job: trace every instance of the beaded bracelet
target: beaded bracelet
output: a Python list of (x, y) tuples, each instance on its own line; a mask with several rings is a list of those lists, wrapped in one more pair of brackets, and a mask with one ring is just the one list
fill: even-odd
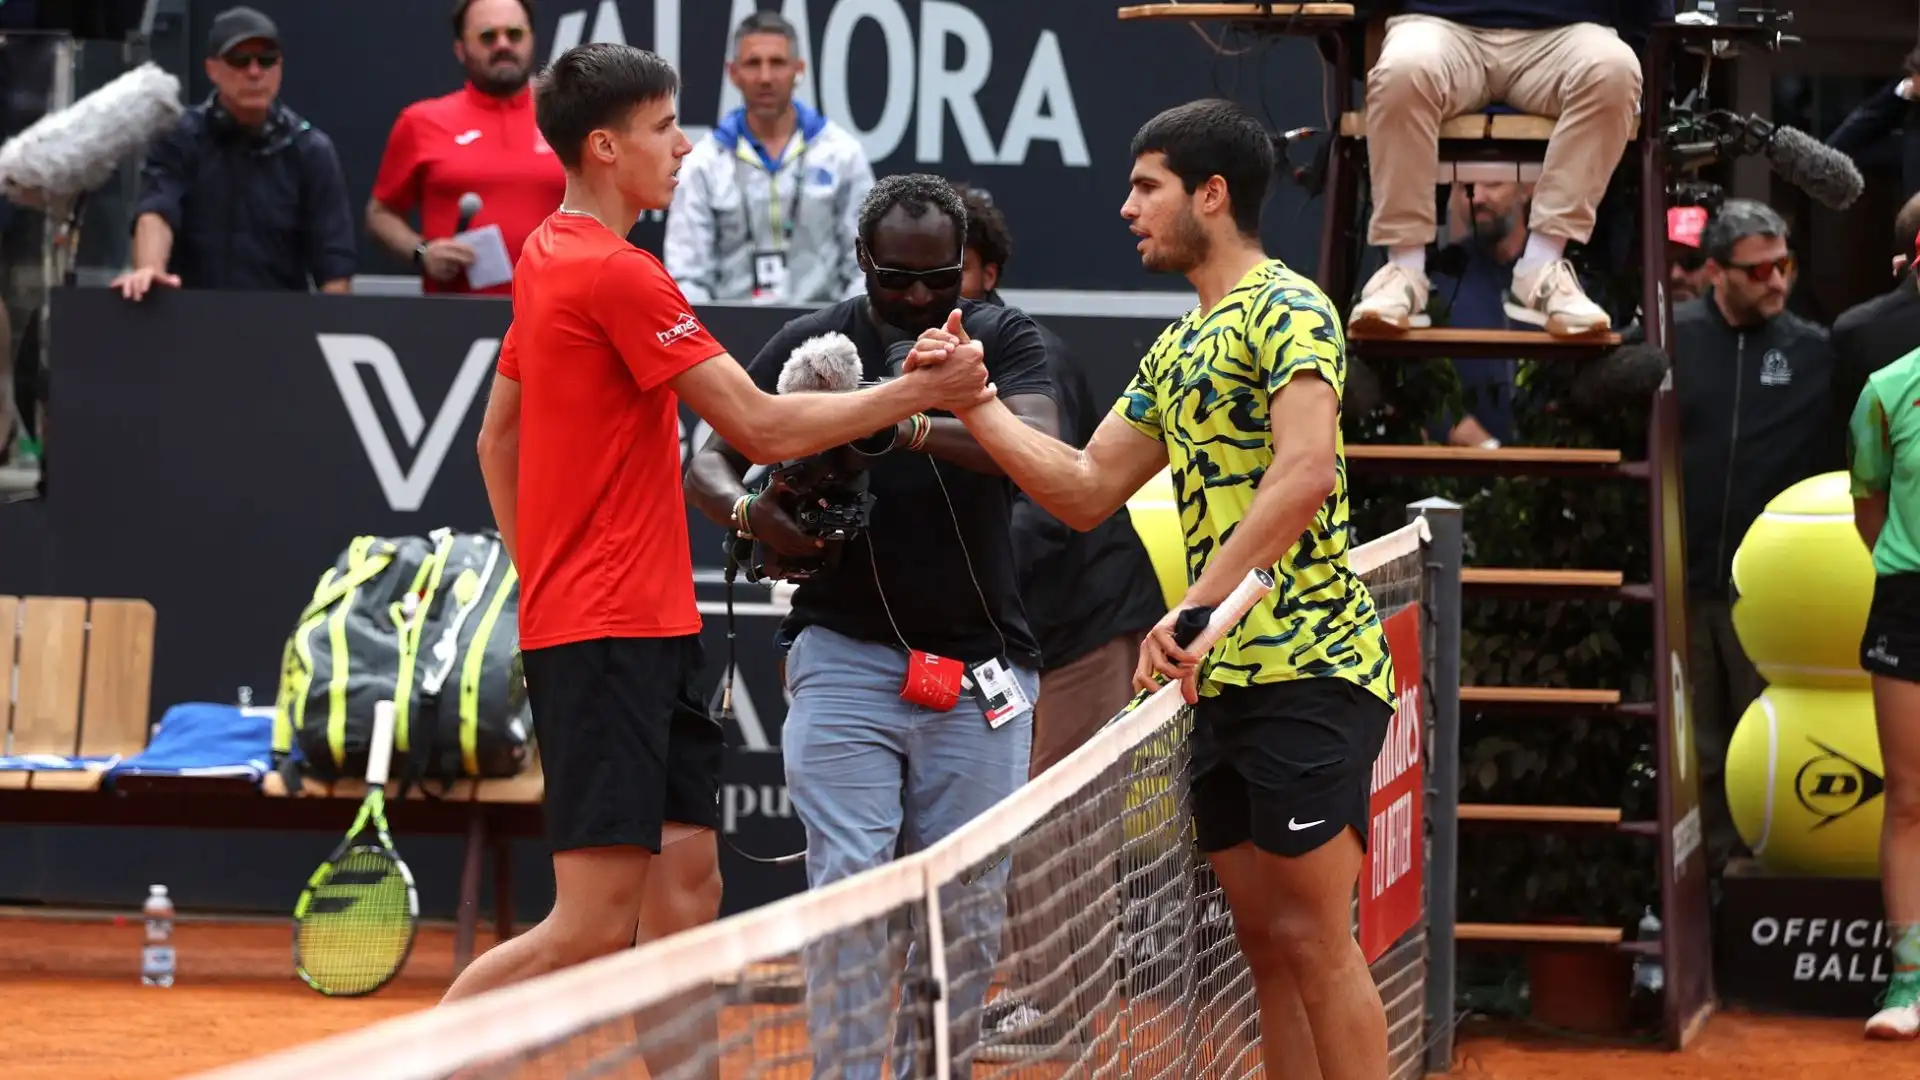
[(750, 493), (741, 495), (735, 502), (732, 513), (733, 525), (736, 535), (744, 539), (753, 539), (750, 521), (750, 511), (752, 505), (758, 496)]

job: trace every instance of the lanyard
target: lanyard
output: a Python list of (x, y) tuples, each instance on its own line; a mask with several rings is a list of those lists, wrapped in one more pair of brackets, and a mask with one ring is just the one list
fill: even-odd
[[(783, 169), (778, 164), (768, 173), (769, 191), (769, 205), (773, 243), (766, 245), (777, 250), (784, 250), (785, 242), (793, 236), (805, 180), (806, 160), (810, 147), (804, 136), (796, 129), (794, 136), (800, 143), (795, 160), (793, 187), (789, 208), (783, 218), (780, 209), (778, 194), (778, 178)], [(736, 178), (742, 197), (742, 209), (753, 248), (762, 248), (754, 235), (753, 216), (748, 210), (746, 159), (742, 156), (737, 143), (735, 156)]]

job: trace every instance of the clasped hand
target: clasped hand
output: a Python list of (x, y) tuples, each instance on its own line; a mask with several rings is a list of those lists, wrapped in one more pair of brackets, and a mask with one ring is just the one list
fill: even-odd
[[(933, 402), (931, 406), (958, 414), (987, 403), (997, 397), (997, 388), (987, 381), (983, 347), (968, 337), (962, 324), (962, 313), (957, 309), (949, 315), (945, 325), (922, 332), (905, 362), (902, 374), (908, 378), (920, 373), (953, 379), (955, 392), (952, 398)], [(960, 393), (964, 388), (972, 393)]]

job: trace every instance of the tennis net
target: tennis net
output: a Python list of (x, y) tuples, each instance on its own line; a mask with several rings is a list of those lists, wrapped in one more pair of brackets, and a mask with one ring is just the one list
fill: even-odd
[[(645, 946), (475, 998), (207, 1074), (205, 1080), (515, 1078), (651, 1077), (657, 1080), (956, 1078), (1231, 1078), (1261, 1076), (1261, 1047), (1253, 980), (1237, 946), (1223, 891), (1194, 845), (1186, 775), (1192, 714), (1173, 685), (1121, 713), (1085, 745), (959, 831), (924, 850), (857, 876)], [(1388, 1011), (1394, 1080), (1421, 1075), (1425, 1037), (1425, 897), (1416, 918), (1372, 964)], [(1423, 604), (1429, 531), (1422, 519), (1353, 550), (1350, 560), (1385, 619)], [(1386, 816), (1376, 817), (1368, 876), (1426, 849), (1418, 814), (1403, 840), (1388, 844)], [(1199, 643), (1206, 644), (1237, 621), (1245, 603), (1227, 602)]]

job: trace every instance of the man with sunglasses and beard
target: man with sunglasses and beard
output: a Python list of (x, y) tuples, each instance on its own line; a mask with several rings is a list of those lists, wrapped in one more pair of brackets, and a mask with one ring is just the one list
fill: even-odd
[[(1023, 606), (1011, 528), (1014, 487), (956, 418), (921, 414), (852, 444), (865, 463), (873, 505), (867, 529), (843, 548), (835, 565), (801, 582), (779, 635), (790, 702), (781, 737), (790, 798), (806, 830), (808, 885), (819, 888), (938, 842), (1026, 782), (1040, 655)], [(987, 376), (1010, 411), (1038, 430), (1055, 435), (1058, 421), (1044, 343), (1031, 318), (1015, 308), (960, 299), (967, 211), (948, 180), (930, 175), (893, 175), (879, 180), (859, 209), (856, 252), (866, 293), (791, 321), (761, 351), (748, 370), (762, 390), (773, 391), (794, 347), (829, 332), (853, 341), (867, 381), (895, 377), (919, 334), (946, 325), (983, 344)], [(832, 952), (808, 957), (812, 1044), (820, 1069), (871, 1078), (882, 1072), (888, 1041), (885, 927), (836, 936)], [(752, 497), (742, 483), (748, 460), (717, 435), (692, 459), (686, 481), (688, 500), (710, 519), (789, 555), (812, 554), (817, 544), (795, 525), (795, 494), (774, 489)], [(1004, 861), (969, 885), (979, 895), (956, 905), (958, 926), (947, 927), (948, 961), (956, 979), (949, 1015), (976, 1027), (1001, 938), (1007, 865)], [(989, 714), (980, 689), (1002, 686), (1006, 708)]]
[(342, 169), (331, 139), (279, 100), (283, 74), (280, 32), (269, 18), (255, 9), (235, 6), (213, 17), (203, 69), (215, 90), (206, 101), (186, 110), (176, 127), (150, 147), (142, 169), (134, 218), (130, 268), (110, 285), (129, 300), (139, 301), (155, 287), (348, 293), (355, 267), (355, 237)]
[(1725, 755), (1735, 723), (1765, 686), (1736, 638), (1731, 620), (1731, 563), (1740, 542), (1772, 497), (1804, 478), (1844, 467), (1843, 445), (1833, 423), (1831, 388), (1835, 361), (1827, 330), (1785, 310), (1796, 272), (1787, 223), (1776, 211), (1755, 200), (1731, 199), (1722, 204), (1700, 236), (1707, 283), (1701, 295), (1672, 308), (1672, 355), (1680, 411), (1690, 642), (1689, 680), (1701, 763), (1703, 824), (1710, 868), (1716, 873), (1743, 849), (1727, 808), (1724, 784)]
[[(563, 169), (537, 128), (529, 86), (535, 49), (530, 0), (457, 0), (452, 9), (453, 53), (466, 72), (466, 85), (451, 94), (414, 103), (403, 110), (392, 128), (366, 213), (367, 230), (389, 251), (412, 264), (421, 275), (425, 293), (512, 295), (511, 280), (475, 290), (465, 276), (476, 257), (472, 247), (451, 238), (463, 230), (499, 226), (509, 262), (517, 264), (524, 241), (561, 202), (565, 184)], [(460, 205), (469, 193), (479, 197), (478, 207)], [(417, 233), (406, 218), (417, 210), (420, 227)]]

